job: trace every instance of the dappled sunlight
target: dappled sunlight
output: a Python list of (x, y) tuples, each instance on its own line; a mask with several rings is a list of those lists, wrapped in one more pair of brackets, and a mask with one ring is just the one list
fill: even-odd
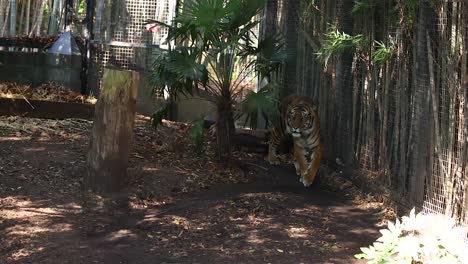
[(73, 232), (75, 228), (73, 224), (67, 221), (68, 214), (75, 214), (81, 212), (81, 207), (75, 203), (70, 203), (59, 205), (46, 206), (51, 202), (48, 200), (39, 200), (33, 201), (21, 196), (9, 196), (4, 198), (0, 198), (0, 224), (4, 229), (3, 248), (9, 253), (5, 256), (9, 261), (20, 262), (44, 251), (48, 249), (47, 242), (45, 245), (43, 240), (45, 237), (49, 238), (58, 235), (62, 235)]
[(48, 245), (44, 243), (43, 239), (55, 236), (62, 236), (67, 233), (73, 232), (74, 228), (72, 223), (59, 222), (65, 220), (65, 216), (53, 208), (36, 208), (34, 204), (28, 201), (22, 201), (16, 204), (14, 209), (4, 209), (0, 210), (1, 225), (5, 226), (4, 231), (3, 247), (9, 254), (5, 256), (11, 261), (19, 262), (32, 256), (40, 253), (48, 249)]
[(314, 210), (318, 210), (321, 209), (317, 206), (313, 205), (304, 205), (304, 207), (302, 208), (295, 208), (290, 210), (295, 214), (307, 216), (312, 212), (314, 212)]
[(284, 194), (282, 193), (262, 192), (256, 192), (254, 193), (245, 193), (241, 194), (238, 196), (239, 198), (252, 199), (259, 198), (263, 198), (274, 201), (281, 202), (285, 200), (286, 198)]
[[(271, 217), (263, 217), (253, 214), (249, 214), (246, 219), (249, 223), (254, 225), (265, 224), (270, 224), (273, 222)], [(278, 227), (278, 224), (273, 224), (270, 226), (274, 227)]]
[[(20, 236), (29, 236), (33, 237), (42, 233), (59, 232), (67, 232), (72, 231), (72, 225), (64, 223), (62, 224), (54, 224), (53, 227), (30, 226), (25, 226), (27, 227), (21, 226), (20, 227), (16, 226), (6, 228), (7, 235)], [(48, 225), (50, 221), (43, 219), (42, 221), (40, 220), (35, 220), (34, 224), (39, 224)]]
[(56, 205), (56, 208), (61, 209), (66, 209), (68, 213), (71, 210), (76, 210), (76, 213), (81, 213), (82, 211), (82, 206), (75, 202), (71, 202), (61, 205)]
[(2, 205), (7, 205), (11, 207), (24, 207), (29, 206), (33, 203), (29, 200), (27, 200), (27, 198), (23, 196), (6, 196), (8, 197), (1, 198), (0, 201)]
[(33, 202), (22, 196), (8, 196), (0, 199), (0, 201), (2, 216), (6, 218), (10, 217), (15, 218), (43, 215), (48, 215), (56, 217), (64, 216), (64, 214), (77, 214), (82, 212), (82, 206), (75, 202), (71, 202), (63, 204), (57, 204), (52, 207), (43, 207), (49, 201), (45, 200), (37, 200)]
[(31, 137), (30, 136), (27, 136), (23, 137), (0, 137), (0, 142), (11, 141), (26, 141), (31, 140)]
[(156, 172), (160, 171), (160, 168), (154, 167), (143, 167), (142, 170), (146, 172)]
[(38, 253), (44, 251), (45, 248), (43, 247), (39, 247), (32, 249), (28, 248), (24, 248), (20, 249), (15, 252), (11, 254), (10, 259), (14, 261), (19, 261), (22, 259), (24, 259), (30, 256)]
[(309, 231), (306, 228), (302, 227), (288, 227), (286, 230), (289, 237), (292, 238), (304, 238), (304, 239), (309, 237), (310, 235)]
[(190, 222), (187, 218), (179, 216), (172, 216), (172, 220), (171, 223), (177, 225), (189, 225), (190, 223)]
[(86, 135), (77, 134), (73, 133), (61, 133), (60, 136), (65, 140), (88, 140), (89, 137)]
[(267, 240), (267, 239), (260, 237), (257, 230), (253, 230), (248, 233), (246, 241), (251, 244), (262, 244), (266, 242)]
[(21, 151), (30, 152), (41, 152), (46, 150), (46, 148), (44, 147), (24, 147), (26, 148), (22, 148)]
[(117, 241), (121, 239), (128, 238), (136, 239), (137, 238), (137, 234), (127, 229), (124, 229), (120, 230), (113, 232), (106, 236), (105, 241), (109, 242), (113, 242)]

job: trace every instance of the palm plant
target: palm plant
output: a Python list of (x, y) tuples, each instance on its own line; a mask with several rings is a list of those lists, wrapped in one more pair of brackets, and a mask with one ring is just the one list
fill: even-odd
[[(164, 51), (159, 51), (155, 59), (151, 81), (156, 90), (161, 93), (165, 90), (173, 100), (181, 94), (191, 94), (199, 89), (205, 90), (210, 96), (209, 100), (217, 106), (217, 120), (216, 125), (218, 153), (219, 160), (224, 162), (230, 159), (231, 150), (230, 145), (231, 139), (235, 130), (234, 123), (233, 106), (243, 91), (243, 84), (247, 78), (251, 78), (258, 69), (262, 76), (267, 76), (280, 62), (280, 56), (274, 56), (260, 47), (279, 48), (274, 45), (267, 45), (265, 41), (272, 38), (267, 38), (256, 46), (257, 39), (253, 31), (260, 21), (255, 19), (265, 4), (265, 0), (184, 0), (180, 14), (174, 18), (172, 26), (159, 21), (147, 21), (151, 23), (156, 23), (169, 28), (168, 41), (175, 41), (177, 48)], [(239, 72), (235, 74), (235, 69), (238, 64), (244, 65)]]

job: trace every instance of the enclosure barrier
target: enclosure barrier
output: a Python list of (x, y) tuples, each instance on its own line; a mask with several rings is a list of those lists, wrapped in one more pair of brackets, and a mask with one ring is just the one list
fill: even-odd
[[(464, 1), (364, 1), (360, 2), (336, 0), (330, 1), (321, 0), (317, 1), (302, 1), (299, 9), (296, 75), (296, 92), (311, 96), (319, 105), (323, 137), (328, 159), (334, 162), (338, 159), (344, 162), (348, 168), (358, 169), (370, 181), (384, 183), (399, 201), (410, 207), (417, 206), (428, 212), (447, 215), (456, 219), (463, 224), (468, 224), (467, 132), (468, 52), (468, 4)], [(330, 56), (327, 64), (323, 61), (328, 52)]]

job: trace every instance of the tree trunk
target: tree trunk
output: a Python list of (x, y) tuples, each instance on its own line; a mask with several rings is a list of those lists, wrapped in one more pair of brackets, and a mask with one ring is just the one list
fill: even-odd
[(11, 36), (15, 36), (16, 34), (16, 24), (17, 8), (17, 4), (16, 0), (12, 0), (10, 1), (11, 5), (10, 7), (11, 9), (10, 18), (10, 22), (9, 35)]
[(4, 20), (4, 14), (6, 13), (4, 13), (8, 0), (0, 0), (0, 30), (2, 29), (4, 25), (3, 26)]
[(10, 8), (10, 3), (9, 1), (4, 15), (3, 25), (3, 29), (2, 27), (0, 37), (4, 37), (5, 35), (6, 27), (8, 23), (9, 14)]
[(229, 161), (231, 157), (231, 142), (235, 130), (231, 98), (230, 92), (226, 92), (218, 103), (217, 108), (217, 112), (218, 116), (216, 125), (218, 154), (219, 161), (223, 163)]
[(25, 0), (21, 1), (18, 1), (18, 5), (22, 6), (21, 7), (20, 15), (19, 17), (18, 34), (19, 35), (23, 33), (23, 28), (25, 15), (25, 11), (26, 7)]
[(43, 14), (45, 5), (47, 0), (41, 0), (43, 1), (39, 1), (37, 7), (38, 7), (36, 12), (35, 13), (35, 19), (33, 19), (34, 23), (29, 34), (29, 36), (30, 36), (34, 35), (34, 31), (35, 31), (35, 35), (40, 36), (41, 32), (42, 25), (43, 19)]
[(116, 192), (120, 190), (124, 187), (127, 174), (128, 159), (130, 154), (134, 123), (136, 103), (136, 97), (139, 84), (139, 74), (135, 72), (123, 71), (111, 69), (105, 69), (103, 83), (103, 88), (96, 106), (94, 123), (92, 131), (90, 150), (88, 156), (88, 170), (85, 179), (85, 187), (94, 191), (101, 192)]
[(24, 34), (25, 35), (29, 34), (30, 26), (30, 12), (31, 0), (27, 0), (26, 15), (25, 27)]
[(427, 57), (427, 47), (426, 30), (429, 29), (428, 21), (431, 15), (429, 4), (425, 0), (420, 0), (419, 20), (417, 32), (416, 55), (418, 59), (415, 66), (416, 75), (414, 107), (413, 106), (414, 126), (412, 129), (413, 134), (411, 143), (414, 147), (414, 153), (416, 153), (413, 158), (413, 176), (410, 182), (412, 190), (410, 200), (417, 206), (421, 206), (424, 200), (425, 182), (430, 174), (428, 165), (432, 156), (430, 152), (431, 137), (432, 131), (429, 123), (431, 111), (430, 110), (430, 84), (428, 76), (429, 70), (429, 63)]
[[(299, 6), (300, 0), (290, 0), (288, 1), (283, 1), (284, 21), (280, 21), (283, 23), (283, 27), (285, 40), (285, 50), (296, 50), (298, 37), (299, 25), (299, 19), (297, 14)], [(296, 56), (291, 56), (284, 64), (281, 88), (279, 91), (279, 97), (283, 98), (293, 93), (297, 93), (296, 80), (296, 67), (297, 65), (296, 60)]]
[(261, 20), (261, 26), (260, 24), (261, 32), (261, 37), (264, 38), (269, 35), (272, 35), (277, 33), (278, 21), (278, 1), (276, 0), (267, 0), (267, 3), (265, 8), (263, 12), (264, 12), (265, 19)]
[[(338, 56), (338, 60), (336, 68), (336, 80), (337, 84), (336, 91), (337, 103), (338, 109), (336, 118), (337, 122), (336, 126), (340, 132), (339, 137), (338, 151), (337, 152), (346, 164), (351, 164), (353, 161), (353, 150), (350, 138), (352, 135), (352, 125), (353, 93), (352, 86), (353, 88), (352, 73), (353, 51), (346, 51)], [(347, 0), (342, 0), (339, 4), (339, 11), (340, 15), (338, 20), (339, 30), (347, 34), (352, 35), (353, 23), (351, 12), (354, 2)]]
[(49, 35), (53, 35), (57, 34), (60, 15), (60, 11), (61, 0), (54, 0), (50, 15), (50, 19), (48, 27), (48, 33)]

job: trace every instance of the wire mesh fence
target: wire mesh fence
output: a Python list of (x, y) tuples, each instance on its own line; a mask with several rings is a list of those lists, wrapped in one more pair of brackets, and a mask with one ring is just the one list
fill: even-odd
[[(297, 46), (296, 93), (308, 95), (318, 102), (327, 157), (330, 161), (343, 160), (348, 167), (356, 168), (368, 176), (386, 184), (408, 206), (421, 206), (424, 211), (447, 215), (455, 218), (461, 223), (468, 224), (467, 153), (467, 131), (468, 37), (468, 4), (464, 1), (362, 1), (358, 2), (335, 0), (330, 1), (319, 0), (315, 1), (302, 1), (297, 11), (300, 15)], [(336, 44), (326, 64), (319, 55), (330, 42)], [(353, 45), (351, 39), (359, 40)]]
[(92, 53), (91, 68), (95, 75), (90, 77), (93, 81), (91, 84), (93, 90), (97, 92), (101, 89), (103, 69), (109, 65), (127, 70), (134, 70), (142, 72), (150, 72), (152, 65), (152, 55), (158, 49), (167, 47), (166, 39), (168, 32), (167, 28), (157, 26), (155, 24), (147, 26), (149, 20), (157, 20), (165, 23), (170, 24), (175, 12), (176, 4), (176, 0), (147, 0), (143, 1), (135, 0), (129, 0), (127, 1), (98, 1), (95, 7), (96, 21), (94, 28), (94, 36), (93, 43), (96, 48)]

